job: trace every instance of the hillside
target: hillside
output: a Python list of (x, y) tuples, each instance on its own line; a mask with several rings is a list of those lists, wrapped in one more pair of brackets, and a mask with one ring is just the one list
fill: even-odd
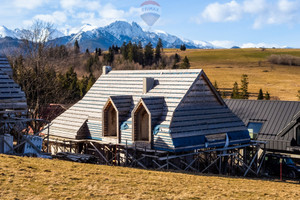
[(269, 181), (250, 179), (201, 175), (193, 175), (169, 172), (163, 172), (117, 167), (102, 166), (87, 164), (82, 164), (56, 160), (49, 160), (34, 158), (26, 158), (4, 155), (0, 154), (0, 199), (218, 199), (298, 199), (300, 194), (299, 188), (298, 184)]
[(203, 68), (212, 82), (217, 81), (219, 88), (232, 88), (235, 81), (236, 81), (240, 84), (241, 75), (246, 73), (249, 77), (249, 91), (253, 93), (258, 93), (260, 88), (262, 88), (264, 92), (268, 91), (274, 99), (298, 101), (297, 92), (300, 88), (300, 84), (299, 80), (300, 74), (300, 66), (292, 66), (272, 64), (267, 61), (268, 57), (273, 54), (288, 54), (300, 57), (300, 49), (267, 49), (263, 51), (260, 49), (216, 49), (212, 50), (204, 49), (190, 49), (184, 52), (174, 49), (168, 49), (164, 51), (168, 54), (180, 53), (181, 57), (186, 56), (190, 59), (192, 68)]

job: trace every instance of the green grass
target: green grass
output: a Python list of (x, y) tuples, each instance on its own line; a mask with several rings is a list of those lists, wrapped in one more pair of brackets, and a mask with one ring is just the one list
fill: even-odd
[(273, 54), (286, 54), (300, 57), (300, 49), (267, 49), (263, 51), (260, 49), (207, 49), (190, 49), (184, 52), (172, 49), (168, 49), (164, 52), (169, 55), (172, 54), (177, 53), (181, 55), (181, 57), (186, 56), (189, 58), (191, 64), (191, 68), (200, 68), (204, 70), (212, 82), (217, 81), (220, 88), (232, 88), (235, 81), (237, 81), (240, 85), (240, 81), (242, 74), (247, 74), (249, 77), (249, 92), (258, 93), (260, 88), (265, 92), (268, 91), (273, 99), (288, 100), (298, 101), (297, 92), (300, 88), (300, 83), (299, 79), (300, 75), (300, 67), (298, 66), (276, 65), (268, 62), (268, 57)]
[(216, 176), (153, 171), (119, 167), (114, 167), (75, 163), (56, 160), (50, 160), (35, 158), (26, 158), (4, 155), (0, 155), (0, 199), (299, 199), (300, 192), (298, 184), (262, 180)]

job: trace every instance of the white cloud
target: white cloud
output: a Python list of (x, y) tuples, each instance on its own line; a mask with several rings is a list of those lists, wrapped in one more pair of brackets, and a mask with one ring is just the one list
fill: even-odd
[(241, 7), (237, 2), (233, 0), (233, 1), (223, 4), (217, 3), (219, 2), (213, 3), (208, 5), (202, 13), (201, 15), (203, 19), (203, 20), (208, 21), (214, 22), (233, 21), (237, 21), (241, 16)]
[(60, 3), (61, 7), (64, 9), (69, 11), (73, 11), (73, 9), (78, 9), (76, 8), (91, 10), (95, 11), (101, 8), (100, 1), (82, 0), (61, 0)]
[(242, 44), (241, 47), (242, 48), (262, 48), (260, 47), (269, 48), (274, 48), (272, 47), (279, 48), (286, 48), (286, 46), (281, 46), (277, 44), (273, 44), (261, 43), (244, 43), (246, 44)]
[(264, 12), (267, 8), (267, 4), (266, 0), (245, 0), (243, 3), (243, 11), (247, 13), (256, 14)]
[[(105, 26), (117, 20), (122, 20), (126, 21), (126, 19), (130, 18), (139, 17), (140, 13), (140, 8), (131, 7), (128, 11), (123, 11), (125, 10), (118, 9), (113, 5), (109, 3), (104, 5), (99, 9), (97, 13), (92, 13), (94, 12), (88, 13), (82, 13), (76, 14), (76, 17), (82, 19), (81, 22), (83, 24), (90, 24), (94, 26)], [(73, 15), (75, 18), (75, 14)]]
[(72, 18), (77, 19), (87, 19), (94, 18), (95, 17), (95, 13), (93, 12), (78, 12), (80, 13), (75, 13), (77, 14), (72, 15)]
[(116, 9), (112, 4), (106, 4), (99, 12), (99, 14), (102, 18), (107, 19), (122, 19), (124, 17), (125, 13), (125, 11)]
[(263, 27), (265, 25), (291, 24), (295, 24), (300, 23), (300, 11), (299, 13), (300, 6), (300, 2), (297, 0), (245, 0), (239, 3), (234, 0), (222, 4), (217, 2), (207, 5), (205, 9), (196, 18), (192, 19), (198, 23), (209, 22), (220, 22), (237, 21), (249, 17), (253, 19), (253, 23), (252, 27), (256, 29)]
[(296, 2), (285, 0), (279, 0), (278, 5), (278, 7), (280, 11), (289, 13), (289, 12), (298, 10), (297, 8), (299, 5), (299, 1), (298, 3)]
[(47, 0), (13, 0), (13, 4), (18, 8), (33, 9), (38, 7), (49, 1)]
[(139, 7), (130, 7), (129, 11), (126, 13), (126, 15), (131, 16), (140, 16), (142, 13), (142, 9)]
[(33, 19), (35, 20), (39, 20), (52, 23), (54, 24), (58, 24), (59, 25), (66, 22), (67, 21), (67, 17), (65, 13), (64, 12), (56, 11), (51, 14), (47, 14), (43, 15), (42, 14), (34, 16)]
[[(52, 2), (54, 3), (50, 9), (50, 6), (48, 12), (41, 12), (36, 15), (30, 19), (25, 19), (21, 22), (27, 27), (32, 25), (34, 20), (40, 20), (53, 23), (59, 29), (68, 29), (67, 32), (72, 32), (80, 27), (85, 24), (90, 24), (90, 25), (99, 27), (101, 26), (105, 26), (117, 20), (131, 21), (132, 20), (139, 22), (140, 20), (141, 8), (137, 7), (131, 7), (125, 10), (124, 9), (120, 9), (112, 3), (101, 4), (102, 1), (98, 0), (55, 0), (56, 4), (52, 1), (48, 0), (43, 1), (41, 0), (28, 0), (36, 3), (31, 5), (32, 8), (42, 4), (41, 2)], [(12, 0), (15, 1), (21, 1), (24, 5), (25, 0)], [(52, 8), (55, 7), (55, 10)]]
[(209, 41), (209, 43), (210, 43), (217, 47), (230, 48), (234, 46), (234, 42), (232, 41), (224, 40), (226, 41), (220, 41), (217, 40), (213, 41)]

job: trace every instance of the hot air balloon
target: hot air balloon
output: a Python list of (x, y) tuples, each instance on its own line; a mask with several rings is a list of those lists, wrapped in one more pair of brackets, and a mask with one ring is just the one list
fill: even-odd
[(160, 5), (156, 2), (151, 0), (148, 0), (143, 3), (142, 3), (140, 7), (142, 12), (141, 17), (146, 24), (151, 27), (152, 26), (153, 26), (155, 22), (159, 19), (161, 11), (161, 9)]

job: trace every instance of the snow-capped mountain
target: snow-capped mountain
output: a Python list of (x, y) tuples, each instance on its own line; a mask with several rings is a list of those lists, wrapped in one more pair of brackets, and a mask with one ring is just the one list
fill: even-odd
[[(214, 46), (207, 42), (198, 41), (196, 42), (189, 40), (182, 39), (176, 36), (167, 33), (163, 31), (157, 31), (153, 32), (145, 31), (135, 22), (130, 23), (123, 21), (117, 21), (104, 27), (96, 27), (89, 24), (86, 24), (81, 27), (77, 29), (55, 30), (52, 36), (53, 40), (52, 41), (57, 45), (61, 45), (74, 44), (75, 40), (78, 40), (80, 46), (82, 51), (88, 48), (88, 49), (92, 50), (96, 48), (108, 49), (112, 45), (116, 45), (121, 46), (124, 42), (128, 43), (130, 41), (134, 43), (142, 42), (143, 47), (150, 42), (155, 47), (160, 37), (165, 48), (179, 48), (181, 44), (185, 44), (187, 48), (214, 48)], [(3, 26), (0, 29), (0, 38), (9, 37), (16, 39), (20, 39), (20, 33), (25, 30), (21, 30), (19, 29), (11, 30)]]
[[(89, 26), (87, 31), (85, 28), (88, 25), (84, 25), (76, 34), (72, 34), (68, 36), (64, 37), (64, 41), (71, 44), (78, 40), (80, 45), (83, 50), (87, 48), (92, 49), (98, 48), (98, 47), (106, 49), (110, 46), (114, 44), (115, 45), (121, 46), (124, 42), (128, 43), (130, 41), (134, 43), (141, 42), (143, 46), (151, 42), (155, 46), (161, 37), (163, 44), (165, 48), (179, 48), (181, 44), (185, 44), (189, 48), (214, 48), (214, 46), (207, 42), (194, 42), (190, 40), (185, 40), (173, 35), (167, 33), (162, 31), (157, 31), (153, 32), (145, 31), (135, 22), (130, 23), (123, 21), (117, 21), (107, 26), (93, 29)], [(61, 41), (61, 38), (57, 38), (57, 41)]]
[(4, 26), (0, 26), (0, 38), (9, 37), (13, 38), (17, 38), (19, 31), (19, 29), (13, 30), (15, 31), (8, 29), (8, 28)]

